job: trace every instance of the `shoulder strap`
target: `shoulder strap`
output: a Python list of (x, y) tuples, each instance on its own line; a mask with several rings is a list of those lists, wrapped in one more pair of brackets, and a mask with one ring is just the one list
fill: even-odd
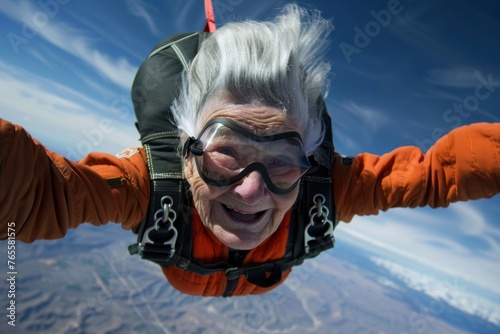
[(331, 119), (328, 113), (325, 102), (323, 97), (321, 96), (318, 102), (318, 107), (322, 112), (323, 125), (325, 128), (325, 136), (320, 146), (324, 156), (324, 160), (321, 164), (313, 161), (314, 170), (306, 175), (301, 182), (301, 192), (294, 207), (294, 214), (292, 218), (289, 241), (289, 245), (287, 245), (287, 253), (297, 259), (303, 259), (312, 258), (318, 255), (323, 251), (334, 247), (335, 240), (333, 232), (338, 221), (338, 214), (335, 205), (333, 194), (333, 187), (332, 170), (334, 162), (334, 147), (331, 123)]
[[(210, 0), (205, 0), (206, 20), (205, 32), (185, 33), (170, 37), (160, 42), (139, 69), (133, 84), (132, 97), (138, 121), (136, 125), (141, 135), (141, 141), (146, 151), (151, 183), (150, 201), (147, 216), (139, 228), (137, 242), (129, 247), (130, 254), (140, 254), (143, 259), (150, 260), (163, 266), (173, 265), (200, 275), (208, 275), (218, 272), (225, 272), (229, 282), (237, 280), (241, 275), (245, 275), (248, 281), (262, 287), (269, 287), (281, 281), (281, 273), (309, 258), (315, 257), (321, 252), (334, 246), (333, 231), (337, 221), (337, 214), (333, 197), (332, 169), (334, 152), (331, 123), (323, 98), (318, 101), (318, 107), (322, 109), (323, 125), (325, 129), (325, 138), (321, 146), (327, 158), (324, 165), (311, 162), (317, 166), (314, 171), (306, 175), (301, 182), (301, 192), (294, 207), (284, 259), (262, 264), (233, 267), (227, 263), (202, 264), (191, 259), (192, 240), (191, 227), (192, 207), (187, 182), (183, 179), (182, 160), (179, 153), (180, 141), (178, 129), (170, 114), (170, 106), (179, 93), (181, 78), (180, 74), (195, 56), (201, 43), (215, 27), (212, 5)], [(232, 291), (226, 291), (227, 295), (231, 295)]]
[[(160, 42), (139, 69), (133, 84), (132, 94), (137, 120), (136, 124), (141, 135), (141, 141), (146, 152), (151, 185), (150, 203), (146, 217), (139, 229), (137, 243), (129, 247), (129, 251), (133, 254), (138, 253), (144, 258), (169, 258), (175, 253), (176, 239), (190, 240), (190, 228), (184, 228), (187, 223), (190, 227), (191, 203), (187, 183), (183, 177), (182, 160), (179, 150), (180, 144), (179, 132), (170, 112), (170, 108), (174, 99), (178, 96), (181, 83), (181, 72), (187, 67), (189, 62), (196, 54), (201, 43), (208, 33), (197, 33), (175, 35)], [(184, 248), (186, 253), (190, 252), (190, 242), (179, 242)], [(173, 225), (173, 221), (182, 221), (175, 225), (183, 227), (180, 231)]]
[(195, 57), (203, 40), (216, 29), (213, 9), (211, 0), (205, 0), (206, 26), (204, 32), (184, 33), (167, 38), (157, 44), (137, 72), (132, 89), (132, 98), (137, 119), (136, 125), (141, 135), (141, 141), (146, 152), (151, 184), (150, 202), (147, 214), (139, 229), (137, 243), (129, 246), (129, 253), (134, 254), (139, 253), (142, 257), (167, 266), (176, 251), (186, 258), (191, 256), (191, 200), (186, 180), (183, 178), (182, 159), (179, 150), (180, 144), (179, 132), (170, 111), (170, 107), (180, 91), (182, 70), (187, 70), (189, 62)]
[[(228, 287), (234, 288), (236, 282), (243, 274), (249, 282), (261, 287), (269, 287), (281, 282), (282, 273), (310, 258), (314, 258), (322, 252), (335, 246), (333, 233), (337, 220), (337, 212), (334, 204), (332, 175), (331, 170), (333, 165), (334, 151), (330, 118), (322, 97), (318, 102), (321, 109), (326, 133), (322, 145), (326, 158), (324, 165), (317, 164), (316, 169), (301, 180), (301, 191), (294, 206), (292, 218), (290, 225), (285, 255), (282, 259), (265, 263), (242, 266), (233, 266), (228, 262), (205, 263), (198, 262), (191, 257), (191, 214), (187, 212), (180, 216), (174, 215), (178, 219), (167, 224), (174, 227), (169, 231), (165, 229), (164, 236), (180, 236), (176, 250), (174, 244), (170, 244), (163, 239), (159, 244), (149, 243), (149, 241), (162, 233), (157, 231), (153, 226), (149, 227), (149, 233), (145, 233), (147, 240), (142, 242), (142, 257), (164, 266), (172, 265), (184, 270), (192, 272), (202, 276), (223, 272), (228, 280)], [(154, 216), (157, 221), (160, 217), (169, 217), (168, 206)], [(232, 295), (232, 289), (226, 289), (225, 296)]]

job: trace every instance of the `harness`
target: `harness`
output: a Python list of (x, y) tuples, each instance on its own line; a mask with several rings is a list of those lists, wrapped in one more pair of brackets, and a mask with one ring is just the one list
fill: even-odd
[(282, 273), (334, 246), (333, 231), (337, 221), (337, 212), (334, 204), (332, 176), (334, 149), (330, 119), (323, 98), (318, 101), (318, 106), (322, 111), (323, 122), (326, 132), (321, 147), (326, 153), (325, 166), (312, 161), (316, 168), (301, 179), (299, 197), (292, 208), (290, 226), (284, 258), (274, 261), (244, 266), (230, 255), (228, 262), (204, 263), (192, 258), (192, 199), (187, 181), (183, 176), (183, 169), (180, 133), (170, 112), (170, 107), (179, 93), (181, 82), (181, 72), (188, 69), (189, 63), (197, 53), (201, 44), (215, 28), (210, 0), (206, 0), (207, 25), (204, 32), (183, 33), (169, 37), (157, 44), (137, 72), (132, 88), (132, 98), (137, 119), (136, 125), (141, 136), (140, 140), (146, 152), (151, 186), (150, 200), (147, 215), (137, 231), (137, 242), (129, 246), (129, 254), (139, 254), (142, 258), (156, 263), (164, 267), (173, 266), (201, 275), (208, 275), (224, 272), (228, 280), (224, 296), (230, 296), (240, 276), (244, 275), (249, 282), (261, 287), (270, 287), (281, 281)]

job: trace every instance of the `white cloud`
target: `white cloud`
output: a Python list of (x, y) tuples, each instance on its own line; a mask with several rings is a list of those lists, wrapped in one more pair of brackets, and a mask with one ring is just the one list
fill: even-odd
[(145, 4), (140, 0), (128, 0), (126, 1), (127, 7), (131, 14), (132, 14), (143, 19), (146, 23), (150, 30), (154, 35), (158, 35), (158, 30), (155, 24), (153, 19), (146, 9), (146, 4)]
[[(371, 260), (376, 264), (386, 269), (393, 275), (404, 282), (408, 287), (424, 293), (436, 300), (442, 303), (443, 301), (452, 306), (465, 312), (479, 317), (496, 325), (500, 325), (500, 304), (491, 301), (479, 296), (475, 293), (468, 291), (467, 287), (457, 281), (449, 281), (428, 276), (391, 261), (382, 258), (372, 257)], [(431, 311), (436, 312), (444, 312), (445, 306), (436, 307), (435, 304)], [(389, 280), (385, 279), (380, 284), (393, 288), (399, 289), (398, 285), (390, 284), (384, 284)]]
[[(167, 5), (161, 10), (166, 12), (171, 33), (177, 33), (185, 31), (201, 30), (205, 24), (205, 13), (203, 3), (203, 1), (168, 1)], [(216, 25), (219, 27), (223, 24), (216, 7), (222, 1), (213, 1), (213, 5), (215, 12)], [(224, 8), (228, 7), (227, 0), (224, 6)], [(161, 16), (165, 18), (165, 15)]]
[(88, 87), (92, 88), (95, 92), (97, 92), (102, 95), (111, 96), (112, 96), (117, 93), (115, 93), (110, 89), (108, 85), (103, 84), (102, 81), (95, 80), (91, 78), (82, 72), (81, 72), (77, 69), (74, 71), (79, 74), (78, 75), (81, 81), (86, 83)]
[(357, 141), (353, 139), (352, 131), (345, 131), (342, 127), (338, 126), (334, 128), (334, 141), (336, 148), (341, 154), (345, 154), (350, 153), (348, 154), (355, 155), (361, 151), (361, 145)]
[(53, 66), (51, 62), (47, 60), (47, 58), (39, 52), (37, 51), (39, 50), (30, 49), (29, 52), (33, 57), (37, 59), (44, 64), (49, 67), (52, 68)]
[[(133, 59), (140, 61), (144, 60), (144, 47), (143, 42), (149, 40), (141, 34), (135, 34), (126, 30), (131, 28), (128, 21), (122, 22), (115, 20), (110, 20), (108, 11), (94, 11), (91, 16), (84, 12), (71, 9), (71, 17), (86, 28), (89, 34), (94, 34), (99, 37), (101, 42), (105, 41), (105, 43), (108, 47), (112, 46), (122, 50), (121, 54), (127, 54)], [(154, 46), (148, 44), (147, 46), (148, 50)], [(130, 46), (134, 44), (134, 48)]]
[(366, 247), (371, 250), (375, 249), (381, 254), (392, 254), (400, 259), (405, 259), (443, 273), (468, 281), (481, 288), (500, 293), (500, 288), (497, 283), (500, 276), (500, 268), (498, 264), (500, 260), (499, 229), (489, 221), (479, 207), (471, 203), (457, 203), (444, 210), (430, 210), (394, 209), (378, 216), (364, 217), (356, 217), (349, 225), (342, 225), (338, 228), (336, 233), (340, 240), (344, 237), (359, 246)]
[(464, 67), (454, 67), (456, 68), (441, 69), (437, 69), (429, 70), (426, 77), (426, 81), (434, 85), (447, 87), (468, 88), (474, 88), (478, 86), (482, 82), (477, 78), (483, 77), (480, 72), (476, 69)]
[(459, 216), (461, 217), (459, 228), (464, 235), (477, 237), (483, 240), (486, 245), (491, 249), (491, 253), (500, 255), (500, 245), (498, 241), (500, 238), (500, 230), (496, 227), (489, 225), (484, 216), (470, 204), (460, 203), (459, 205), (455, 205), (454, 208)]
[(333, 106), (329, 106), (329, 110), (334, 110), (333, 122), (335, 123), (334, 130), (334, 134), (337, 146), (341, 151), (342, 154), (347, 154), (354, 155), (366, 149), (366, 145), (372, 142), (373, 138), (373, 134), (379, 131), (391, 122), (387, 112), (383, 112), (371, 107), (365, 106), (351, 100), (347, 100), (341, 102), (333, 101)]
[[(475, 97), (475, 88), (471, 87), (476, 87), (480, 84), (478, 80), (474, 86), (470, 86), (468, 91), (464, 89), (464, 93), (461, 95), (452, 93), (451, 94), (449, 90), (436, 88), (435, 87), (427, 88), (425, 93), (417, 92), (413, 93), (412, 95), (419, 98), (439, 100), (446, 100), (451, 101), (449, 105), (441, 109), (442, 113), (449, 109), (450, 110), (455, 109), (455, 105), (459, 104), (463, 105), (465, 100), (471, 97)], [(487, 107), (494, 110), (490, 111), (485, 110), (482, 106), (486, 100), (484, 101), (480, 101), (479, 107), (473, 112), (481, 117), (483, 121), (490, 122), (499, 122), (500, 118), (496, 114), (496, 106), (491, 104)], [(492, 87), (497, 84), (492, 83)]]
[(378, 277), (377, 280), (378, 283), (387, 287), (391, 288), (395, 290), (401, 291), (402, 289), (398, 284), (391, 280), (385, 277)]
[(373, 131), (379, 130), (382, 126), (387, 124), (389, 122), (389, 118), (387, 117), (387, 113), (381, 112), (373, 108), (362, 106), (357, 103), (353, 101), (347, 101), (340, 104), (343, 109), (353, 116), (362, 124), (364, 128), (367, 128)]
[(11, 0), (8, 0), (0, 2), (0, 12), (14, 19), (23, 17), (23, 13), (30, 11), (31, 4), (29, 2), (25, 1), (18, 1), (18, 2)]
[[(130, 113), (118, 110), (114, 105), (102, 103), (51, 80), (41, 78), (24, 71), (0, 62), (0, 104), (2, 108), (2, 117), (12, 122), (22, 125), (33, 135), (49, 147), (58, 147), (64, 151), (59, 152), (68, 155), (72, 159), (77, 159), (91, 151), (102, 151), (112, 153), (116, 153), (127, 147), (138, 145), (138, 134), (133, 125), (134, 120)], [(125, 97), (119, 96), (117, 100)]]
[[(30, 38), (42, 38), (62, 50), (74, 56), (82, 61), (92, 68), (99, 74), (124, 89), (129, 90), (131, 86), (136, 72), (137, 66), (130, 64), (127, 59), (121, 57), (116, 59), (92, 47), (90, 38), (81, 31), (66, 23), (57, 21), (57, 16), (47, 18), (47, 20), (37, 26), (37, 35)], [(36, 17), (37, 13), (41, 13), (41, 9), (26, 1), (3, 1), (0, 6), (0, 11), (22, 25), (26, 25), (25, 18), (31, 18)]]

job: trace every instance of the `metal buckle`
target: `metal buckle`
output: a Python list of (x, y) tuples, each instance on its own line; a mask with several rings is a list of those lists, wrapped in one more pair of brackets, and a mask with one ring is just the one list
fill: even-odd
[[(329, 237), (330, 240), (334, 240), (333, 232), (334, 230), (334, 223), (328, 218), (329, 212), (328, 207), (322, 205), (326, 202), (326, 198), (321, 194), (316, 194), (313, 198), (314, 205), (310, 208), (309, 213), (310, 220), (309, 221), (305, 228), (304, 233), (305, 253), (308, 254), (312, 251), (308, 243), (313, 240), (317, 240)], [(323, 235), (318, 235), (314, 236), (310, 234), (309, 229), (312, 227), (319, 227), (321, 223), (322, 226), (329, 225)], [(317, 218), (321, 218), (319, 222), (316, 221)]]
[(238, 267), (230, 267), (225, 270), (225, 274), (228, 279), (233, 279), (237, 278), (241, 275), (240, 268)]
[(163, 246), (170, 246), (171, 250), (169, 256), (170, 258), (174, 255), (175, 251), (175, 246), (178, 235), (178, 232), (173, 223), (177, 216), (175, 211), (171, 209), (173, 202), (173, 198), (169, 196), (165, 196), (161, 198), (161, 208), (156, 211), (154, 215), (154, 224), (146, 230), (141, 241), (138, 246), (139, 248), (139, 254), (141, 254), (144, 248), (144, 244), (155, 244), (155, 242), (151, 239), (149, 235), (151, 231), (159, 231), (166, 228), (165, 233), (173, 232), (171, 237), (167, 240), (163, 242)]

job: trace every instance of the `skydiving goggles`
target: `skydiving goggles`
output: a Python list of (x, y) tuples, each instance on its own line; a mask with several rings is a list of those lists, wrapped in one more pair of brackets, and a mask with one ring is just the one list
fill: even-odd
[(271, 192), (278, 194), (285, 194), (291, 192), (297, 185), (302, 176), (310, 169), (311, 165), (304, 150), (300, 134), (294, 131), (265, 136), (260, 136), (250, 132), (233, 121), (223, 118), (216, 118), (209, 121), (201, 131), (197, 139), (190, 137), (184, 147), (184, 155), (193, 154), (199, 175), (206, 184), (217, 186), (229, 186), (239, 181), (254, 171), (258, 171)]

